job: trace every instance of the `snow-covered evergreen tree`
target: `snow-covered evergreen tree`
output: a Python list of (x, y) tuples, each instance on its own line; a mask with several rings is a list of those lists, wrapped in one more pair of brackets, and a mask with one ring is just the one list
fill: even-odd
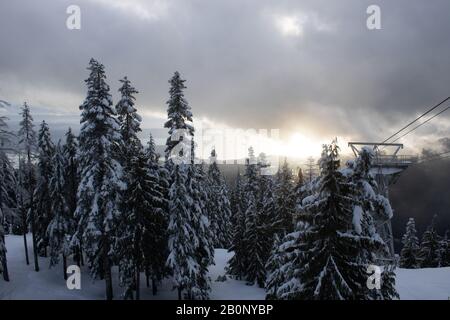
[(142, 248), (143, 252), (143, 261), (147, 282), (147, 286), (149, 286), (149, 280), (152, 279), (152, 289), (154, 296), (157, 292), (157, 284), (166, 274), (166, 263), (168, 252), (167, 243), (168, 207), (168, 187), (169, 189), (168, 174), (167, 169), (159, 164), (159, 156), (156, 152), (153, 138), (151, 134), (146, 152), (147, 164), (147, 176), (152, 186), (150, 190), (151, 200), (151, 207), (152, 211), (150, 215), (144, 215), (144, 227)]
[(164, 197), (167, 184), (162, 178), (153, 140), (150, 135), (149, 149), (145, 152), (137, 135), (140, 130), (141, 119), (134, 105), (134, 94), (138, 92), (132, 87), (129, 80), (126, 78), (120, 82), (124, 83), (120, 89), (122, 97), (117, 106), (122, 138), (122, 162), (125, 169), (125, 178), (127, 182), (127, 188), (124, 192), (123, 201), (123, 219), (119, 227), (119, 236), (117, 244), (120, 260), (119, 265), (121, 285), (125, 287), (124, 298), (133, 298), (133, 290), (136, 290), (136, 299), (140, 299), (140, 271), (145, 270), (147, 277), (152, 276), (153, 291), (156, 295), (157, 281), (161, 279), (164, 273), (164, 266), (167, 248), (166, 231), (166, 202)]
[(295, 216), (298, 207), (301, 207), (302, 202), (305, 197), (309, 195), (308, 194), (307, 190), (309, 185), (306, 182), (301, 168), (298, 168), (298, 170), (295, 185), (293, 192), (294, 210), (293, 229), (295, 229), (296, 225)]
[(169, 220), (168, 233), (168, 245), (169, 253), (167, 261), (167, 265), (173, 275), (174, 287), (178, 289), (178, 295), (181, 300), (183, 291), (186, 298), (191, 299), (207, 299), (209, 292), (209, 279), (207, 275), (208, 266), (213, 262), (212, 235), (206, 210), (204, 183), (200, 179), (194, 161), (194, 144), (193, 140), (194, 128), (187, 122), (192, 122), (192, 114), (183, 92), (186, 87), (178, 72), (177, 71), (169, 82), (171, 86), (169, 93), (170, 97), (168, 101), (168, 120), (164, 126), (169, 129), (169, 137), (166, 143), (166, 166), (170, 175), (170, 187), (168, 195)]
[(73, 215), (76, 209), (76, 196), (79, 180), (79, 176), (77, 171), (78, 167), (78, 161), (77, 156), (78, 144), (76, 136), (75, 136), (72, 131), (70, 127), (65, 135), (66, 139), (65, 143), (62, 148), (63, 148), (63, 154), (65, 158), (66, 165), (65, 172), (65, 184), (66, 184), (64, 193), (66, 196), (66, 201), (69, 208), (69, 212)]
[(414, 218), (409, 218), (406, 227), (406, 233), (404, 234), (402, 239), (403, 247), (400, 254), (400, 268), (419, 268), (419, 261), (418, 257), (419, 249), (419, 241), (417, 235)]
[(231, 202), (233, 215), (232, 218), (232, 238), (231, 247), (229, 248), (229, 252), (233, 252), (234, 254), (228, 263), (227, 269), (227, 273), (234, 276), (239, 280), (243, 279), (245, 272), (245, 251), (244, 242), (245, 226), (244, 203), (243, 205), (244, 197), (243, 193), (244, 188), (242, 179), (240, 173), (238, 173), (236, 180)]
[(231, 206), (229, 198), (229, 193), (224, 179), (217, 164), (217, 155), (214, 149), (211, 151), (210, 164), (208, 170), (208, 193), (209, 197), (208, 206), (208, 211), (211, 228), (214, 235), (214, 246), (217, 248), (228, 248), (231, 240)]
[(280, 244), (277, 249), (272, 251), (269, 261), (275, 260), (279, 266), (279, 270), (274, 270), (273, 267), (268, 266), (268, 278), (266, 281), (266, 290), (268, 294), (267, 299), (288, 300), (299, 299), (299, 294), (303, 289), (303, 285), (301, 281), (301, 277), (305, 263), (305, 257), (308, 251), (308, 245), (303, 237), (309, 228), (308, 224), (300, 220), (296, 225), (293, 232), (287, 234), (281, 239)]
[(267, 165), (264, 154), (261, 154), (257, 162), (252, 147), (249, 150), (249, 156), (246, 163), (245, 182), (242, 194), (243, 202), (238, 205), (238, 216), (235, 217), (235, 222), (239, 221), (241, 226), (235, 225), (234, 230), (233, 243), (231, 249), (236, 254), (229, 260), (228, 273), (239, 278), (243, 278), (249, 283), (257, 283), (260, 287), (264, 287), (266, 276), (265, 266), (273, 246), (273, 238), (280, 223), (277, 219), (275, 209), (274, 184), (271, 176), (262, 173), (264, 169)]
[[(359, 253), (360, 259), (366, 266), (373, 265), (384, 265), (382, 276), (383, 284), (380, 291), (371, 291), (366, 298), (377, 299), (394, 299), (398, 297), (395, 287), (395, 263), (393, 258), (386, 243), (378, 233), (375, 222), (374, 217), (386, 221), (392, 218), (392, 209), (388, 199), (384, 196), (376, 192), (378, 186), (373, 176), (370, 172), (373, 162), (375, 156), (374, 151), (368, 148), (362, 148), (354, 164), (349, 177), (348, 177), (353, 184), (353, 196), (354, 202), (352, 223), (353, 229), (360, 237)], [(343, 170), (345, 176), (348, 170)], [(392, 259), (385, 259), (389, 257)]]
[(298, 168), (298, 170), (296, 180), (296, 184), (295, 188), (297, 189), (302, 186), (304, 185), (305, 181), (303, 173), (303, 170), (300, 168)]
[(260, 228), (260, 213), (258, 210), (262, 204), (257, 200), (260, 200), (259, 185), (260, 181), (258, 177), (258, 174), (260, 167), (256, 161), (252, 147), (249, 150), (249, 157), (247, 161), (245, 177), (246, 177), (246, 183), (244, 193), (246, 201), (245, 206), (245, 227), (244, 240), (243, 238), (245, 255), (244, 264), (244, 278), (250, 283), (257, 283), (261, 288), (264, 284), (265, 278), (265, 260), (262, 254), (266, 246), (260, 241), (262, 228)]
[(143, 263), (142, 236), (144, 232), (144, 216), (152, 214), (152, 208), (150, 207), (151, 197), (151, 187), (147, 172), (147, 160), (140, 140), (137, 135), (141, 130), (140, 126), (141, 118), (138, 114), (135, 106), (135, 94), (139, 92), (132, 86), (130, 81), (126, 77), (119, 81), (123, 84), (119, 90), (121, 94), (121, 98), (116, 107), (120, 127), (121, 143), (118, 154), (124, 171), (124, 179), (126, 183), (126, 188), (123, 192), (121, 205), (122, 217), (118, 222), (117, 239), (115, 246), (119, 259), (119, 267), (120, 283), (124, 288), (124, 299), (134, 298), (133, 291), (136, 291), (136, 299), (140, 299), (140, 273)]
[(13, 212), (17, 205), (16, 200), (16, 191), (15, 193), (16, 182), (15, 171), (11, 162), (7, 154), (0, 150), (0, 207), (4, 212), (5, 220), (7, 217), (12, 218)]
[[(231, 248), (235, 253), (228, 263), (228, 273), (238, 278), (244, 279), (250, 283), (258, 283), (258, 285), (263, 286), (265, 273), (264, 272), (265, 261), (261, 255), (265, 246), (260, 242), (261, 230), (258, 225), (259, 221), (259, 213), (258, 209), (261, 209), (263, 204), (258, 200), (261, 200), (259, 173), (261, 167), (254, 154), (253, 148), (249, 147), (249, 156), (246, 160), (245, 181), (242, 192), (242, 217), (239, 219), (242, 224), (242, 228), (235, 227), (234, 232), (234, 242)], [(235, 233), (242, 232), (241, 238)]]
[(431, 223), (423, 234), (421, 243), (419, 256), (420, 260), (420, 264), (421, 268), (434, 268), (439, 267), (440, 263), (440, 237), (436, 230), (437, 216), (436, 214), (433, 218)]
[(274, 239), (273, 247), (268, 260), (265, 267), (266, 268), (267, 276), (265, 284), (266, 294), (266, 300), (278, 300), (278, 291), (279, 287), (283, 284), (285, 279), (285, 275), (283, 271), (283, 268), (285, 261), (281, 245), (282, 241), (276, 233)]
[(52, 218), (51, 201), (49, 186), (49, 182), (53, 172), (52, 165), (52, 160), (55, 148), (51, 138), (49, 128), (46, 122), (42, 121), (38, 135), (38, 161), (37, 165), (38, 173), (36, 188), (34, 192), (35, 222), (36, 229), (35, 229), (38, 253), (42, 256), (47, 257), (47, 252), (48, 241), (47, 232), (47, 228)]
[(49, 223), (46, 231), (50, 250), (50, 268), (58, 264), (60, 260), (60, 256), (62, 256), (63, 266), (63, 271), (64, 279), (67, 279), (66, 268), (67, 270), (67, 257), (70, 252), (69, 249), (70, 236), (73, 234), (74, 224), (73, 216), (69, 210), (65, 193), (66, 184), (65, 179), (66, 168), (67, 164), (64, 156), (63, 149), (60, 143), (58, 143), (52, 161), (52, 167), (53, 171), (49, 183), (50, 208), (52, 213), (52, 218)]
[(290, 169), (286, 159), (285, 158), (283, 165), (279, 169), (276, 175), (275, 198), (275, 202), (276, 206), (275, 210), (277, 218), (279, 221), (278, 230), (276, 231), (283, 233), (288, 233), (292, 232), (293, 228), (293, 217), (295, 210), (295, 198), (293, 181), (294, 181), (291, 169)]
[[(301, 299), (322, 299), (341, 300), (382, 298), (381, 294), (386, 293), (386, 298), (395, 296), (395, 292), (389, 292), (392, 288), (391, 283), (386, 282), (387, 288), (379, 294), (370, 292), (366, 286), (367, 276), (367, 266), (373, 262), (377, 253), (386, 246), (377, 233), (369, 215), (364, 210), (363, 198), (357, 185), (357, 178), (349, 179), (338, 170), (340, 163), (338, 156), (338, 148), (335, 142), (325, 147), (320, 163), (321, 173), (318, 192), (304, 199), (299, 218), (299, 225), (310, 225), (301, 232), (300, 246), (304, 249), (304, 256), (300, 265), (295, 266), (298, 277), (296, 281), (301, 284), (290, 298)], [(388, 280), (394, 280), (389, 274), (385, 273)]]
[(6, 254), (7, 250), (5, 244), (5, 232), (4, 227), (5, 219), (2, 208), (0, 206), (0, 274), (3, 274), (3, 277), (5, 281), (9, 281), (9, 277), (7, 265), (7, 259)]
[(305, 200), (301, 218), (312, 225), (304, 234), (305, 246), (309, 249), (306, 257), (309, 261), (302, 268), (299, 276), (302, 287), (295, 298), (304, 299), (317, 299), (346, 300), (354, 297), (353, 287), (361, 287), (364, 283), (363, 270), (357, 264), (353, 266), (349, 256), (357, 256), (358, 252), (354, 247), (350, 237), (346, 236), (351, 225), (353, 204), (351, 199), (350, 186), (339, 171), (338, 147), (334, 144), (324, 147), (321, 163), (322, 177), (320, 185), (320, 191), (311, 202)]
[(22, 108), (21, 115), (22, 119), (19, 125), (20, 127), (18, 132), (19, 142), (19, 147), (21, 151), (25, 154), (26, 160), (31, 162), (31, 160), (36, 149), (36, 133), (34, 129), (33, 118), (31, 114), (30, 109), (26, 102), (25, 102)]
[[(76, 213), (76, 217), (78, 221), (78, 232), (83, 238), (83, 245), (91, 275), (95, 278), (105, 279), (106, 289), (106, 299), (112, 299), (113, 295), (111, 272), (111, 264), (115, 254), (110, 250), (114, 240), (114, 233), (116, 221), (120, 218), (120, 191), (125, 187), (122, 178), (122, 167), (118, 160), (114, 151), (120, 144), (119, 124), (114, 116), (115, 115), (103, 65), (91, 58), (88, 69), (90, 74), (86, 82), (88, 89), (87, 97), (80, 107), (81, 113), (81, 125), (79, 137), (79, 161), (81, 179), (78, 189), (78, 199)], [(80, 237), (75, 233), (75, 238)]]
[(440, 262), (440, 267), (449, 267), (450, 265), (450, 232), (448, 229), (441, 241)]
[(17, 228), (15, 233), (23, 236), (24, 246), (25, 260), (27, 265), (29, 265), (29, 262), (27, 234), (29, 230), (29, 226), (27, 216), (28, 216), (29, 200), (28, 186), (27, 186), (25, 177), (26, 171), (27, 166), (26, 165), (25, 159), (19, 156), (18, 166), (17, 173), (17, 182), (15, 186), (15, 191), (17, 207), (18, 226), (15, 227)]
[[(64, 159), (66, 165), (64, 169), (64, 180), (65, 184), (63, 192), (68, 209), (70, 217), (74, 220), (75, 226), (79, 224), (75, 219), (75, 213), (77, 205), (77, 192), (80, 179), (78, 169), (78, 144), (77, 139), (70, 127), (65, 135), (66, 139), (64, 144), (62, 147)], [(76, 239), (72, 239), (71, 244), (71, 251), (73, 252), (75, 260), (80, 267), (83, 263), (81, 244), (81, 237)], [(75, 229), (70, 231), (75, 232)]]
[[(34, 265), (35, 271), (39, 271), (38, 252), (36, 234), (34, 199), (33, 197), (36, 184), (36, 180), (34, 168), (32, 161), (36, 147), (36, 133), (34, 129), (33, 118), (28, 105), (24, 103), (21, 114), (22, 119), (19, 124), (18, 139), (19, 137), (19, 149), (26, 159), (23, 161), (20, 172), (22, 176), (21, 183), (21, 204), (22, 216), (25, 233), (28, 228), (28, 221), (30, 222), (32, 237), (33, 249)], [(26, 241), (26, 237), (24, 234), (24, 238), (26, 257), (28, 263), (28, 258)]]
[(181, 164), (179, 165), (174, 165), (171, 178), (172, 182), (169, 192), (169, 210), (168, 241), (169, 255), (167, 261), (167, 265), (170, 269), (173, 276), (174, 286), (178, 291), (178, 298), (182, 299), (182, 293), (185, 289), (187, 294), (196, 286), (197, 281), (197, 277), (200, 271), (200, 266), (197, 257), (197, 249), (199, 246), (199, 241), (196, 230), (195, 221), (195, 212), (192, 211), (193, 200), (188, 189), (187, 180), (187, 170), (189, 165)]
[(145, 220), (154, 213), (152, 205), (152, 190), (153, 186), (152, 182), (149, 178), (147, 170), (147, 160), (142, 149), (134, 154), (127, 170), (127, 189), (124, 193), (123, 212), (124, 218), (120, 222), (117, 242), (115, 246), (119, 257), (119, 267), (120, 283), (124, 288), (124, 298), (134, 298), (133, 291), (136, 291), (136, 299), (140, 299), (140, 272), (143, 268), (144, 257), (143, 248), (143, 237), (145, 225)]
[(388, 264), (383, 267), (381, 278), (381, 290), (377, 291), (372, 295), (374, 299), (382, 300), (392, 300), (400, 298), (399, 294), (396, 289), (395, 278), (396, 280), (395, 268), (395, 264)]
[(167, 102), (168, 108), (168, 120), (164, 125), (164, 127), (169, 129), (169, 136), (166, 142), (165, 156), (167, 160), (176, 157), (186, 157), (186, 164), (189, 160), (189, 154), (186, 154), (191, 147), (190, 140), (194, 133), (194, 127), (188, 122), (192, 122), (192, 116), (191, 109), (188, 103), (184, 98), (185, 80), (181, 79), (179, 72), (175, 72), (173, 77), (169, 80), (170, 86), (169, 95), (171, 96)]
[(188, 188), (188, 192), (192, 199), (191, 210), (193, 217), (193, 224), (198, 241), (196, 249), (196, 258), (199, 268), (196, 278), (195, 285), (189, 289), (187, 297), (190, 299), (204, 300), (209, 298), (209, 293), (211, 289), (210, 284), (210, 278), (208, 275), (208, 269), (210, 265), (214, 264), (214, 230), (210, 227), (210, 223), (208, 219), (207, 207), (208, 195), (206, 189), (207, 178), (203, 170), (203, 165), (194, 165), (194, 156), (192, 152), (192, 159), (191, 163), (188, 167), (187, 178), (186, 184)]
[(284, 227), (281, 227), (284, 221), (277, 216), (274, 189), (275, 189), (274, 182), (271, 176), (261, 174), (259, 177), (259, 197), (258, 201), (259, 205), (256, 223), (257, 225), (257, 238), (258, 245), (253, 249), (257, 251), (257, 259), (261, 260), (262, 264), (257, 263), (258, 273), (256, 280), (259, 285), (263, 287), (266, 280), (266, 269), (265, 267), (268, 259), (273, 248), (274, 236), (279, 233), (282, 235), (284, 234)]
[[(140, 150), (142, 146), (137, 134), (141, 131), (140, 124), (142, 119), (137, 112), (135, 105), (135, 96), (138, 92), (131, 84), (127, 77), (123, 77), (125, 78), (119, 81), (123, 84), (119, 90), (121, 94), (121, 100), (116, 104), (116, 109), (120, 126), (120, 132), (122, 136), (123, 147), (122, 149), (123, 153), (122, 157), (127, 158), (131, 158), (135, 150)], [(127, 159), (123, 165), (126, 165), (126, 161), (130, 161), (132, 159)]]
[(10, 143), (13, 136), (13, 133), (9, 130), (7, 122), (8, 118), (9, 117), (4, 116), (0, 116), (0, 146), (4, 147), (3, 146), (7, 143)]
[[(14, 170), (7, 154), (0, 147), (0, 273), (3, 274), (4, 281), (9, 281), (9, 275), (7, 266), (7, 262), (5, 242), (5, 233), (9, 230), (5, 230), (5, 226), (8, 226), (8, 215), (11, 220), (12, 214), (11, 209), (16, 206), (15, 191), (16, 180), (14, 174)], [(0, 119), (0, 146), (10, 141), (12, 134), (9, 130), (6, 122), (7, 118), (2, 116)]]

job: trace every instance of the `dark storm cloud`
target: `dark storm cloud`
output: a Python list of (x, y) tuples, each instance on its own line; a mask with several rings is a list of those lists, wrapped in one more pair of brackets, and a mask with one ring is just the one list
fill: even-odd
[[(261, 0), (181, 1), (121, 1), (83, 0), (75, 3), (81, 7), (82, 28), (79, 32), (65, 29), (66, 9), (73, 1), (19, 1), (1, 1), (0, 8), (0, 98), (17, 100), (32, 99), (32, 103), (74, 111), (83, 98), (87, 62), (92, 55), (105, 64), (111, 86), (115, 91), (118, 86), (117, 80), (127, 73), (141, 92), (138, 102), (148, 110), (164, 112), (167, 95), (167, 80), (174, 70), (179, 70), (188, 80), (187, 95), (195, 114), (236, 127), (279, 128), (315, 131), (324, 136), (345, 135), (360, 139), (381, 139), (429, 105), (439, 101), (449, 94), (450, 72), (450, 43), (447, 39), (450, 26), (448, 15), (450, 3), (444, 0), (435, 0), (431, 6), (424, 0), (376, 1), (381, 8), (383, 30), (369, 31), (366, 27), (366, 9), (373, 1), (267, 1)], [(296, 17), (301, 34), (282, 35), (278, 21), (284, 17)], [(433, 135), (438, 129), (430, 124), (428, 134)]]

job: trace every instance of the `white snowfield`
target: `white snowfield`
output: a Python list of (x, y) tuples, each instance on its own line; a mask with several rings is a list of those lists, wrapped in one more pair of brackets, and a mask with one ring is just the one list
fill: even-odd
[[(6, 240), (9, 273), (11, 282), (6, 282), (0, 277), (0, 299), (54, 299), (59, 300), (104, 299), (104, 281), (93, 282), (89, 276), (86, 268), (82, 268), (80, 290), (69, 290), (63, 277), (62, 265), (49, 269), (49, 262), (47, 258), (39, 258), (41, 270), (38, 272), (34, 272), (31, 247), (31, 239), (28, 239), (30, 258), (30, 265), (25, 264), (23, 237), (19, 236), (7, 235)], [(411, 270), (403, 269), (397, 269), (397, 286), (401, 299), (413, 300), (420, 299), (435, 299), (446, 300), (450, 298), (450, 267), (445, 268)], [(225, 267), (232, 254), (223, 249), (215, 249), (215, 266), (210, 267), (210, 276), (212, 280), (212, 285), (211, 299), (222, 300), (258, 300), (266, 298), (264, 290), (255, 286), (249, 286), (243, 281), (228, 279), (224, 282), (215, 281), (217, 277), (225, 274)], [(141, 299), (177, 299), (177, 293), (173, 290), (170, 280), (164, 280), (156, 296), (152, 295), (151, 288), (146, 288), (145, 277), (141, 277)], [(117, 269), (113, 269), (114, 294), (116, 299), (121, 299), (122, 290), (117, 284)], [(72, 263), (69, 259), (68, 264)]]

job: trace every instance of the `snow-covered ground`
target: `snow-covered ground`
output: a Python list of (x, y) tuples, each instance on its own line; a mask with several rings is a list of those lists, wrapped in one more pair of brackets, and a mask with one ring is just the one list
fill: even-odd
[[(4, 282), (0, 275), (0, 299), (104, 299), (104, 281), (93, 282), (89, 276), (87, 269), (83, 268), (81, 275), (81, 290), (68, 290), (63, 275), (62, 266), (57, 266), (49, 270), (49, 262), (47, 258), (39, 258), (40, 272), (34, 272), (32, 254), (31, 237), (27, 237), (30, 257), (30, 265), (26, 265), (25, 260), (23, 241), (23, 236), (6, 235), (6, 241), (8, 266), (10, 278), (10, 282)], [(217, 277), (225, 274), (224, 268), (231, 255), (224, 249), (216, 249), (215, 254), (216, 265), (210, 268), (210, 276), (212, 280), (212, 289), (211, 298), (219, 300), (246, 299), (264, 299), (265, 291), (255, 286), (246, 286), (245, 282), (229, 279), (224, 282), (216, 282)], [(173, 290), (170, 280), (163, 281), (156, 296), (152, 295), (151, 288), (146, 288), (145, 277), (141, 277), (141, 299), (177, 299), (177, 293)], [(118, 284), (117, 268), (113, 268), (114, 296), (120, 299), (122, 291)], [(72, 263), (69, 259), (68, 264)]]
[[(27, 266), (25, 262), (23, 243), (23, 237), (8, 235), (6, 240), (8, 264), (11, 281), (6, 283), (0, 278), (0, 299), (104, 299), (104, 281), (92, 282), (86, 270), (82, 269), (81, 290), (68, 290), (64, 281), (61, 266), (52, 269), (48, 269), (48, 259), (40, 258), (41, 271), (34, 272), (31, 255), (31, 264)], [(440, 299), (447, 300), (450, 296), (450, 267), (446, 268), (412, 270), (404, 269), (397, 269), (397, 286), (401, 299)], [(224, 282), (215, 281), (217, 277), (225, 273), (224, 268), (231, 255), (225, 250), (216, 248), (215, 255), (216, 265), (211, 267), (210, 272), (212, 283), (211, 299), (223, 300), (248, 299), (264, 299), (265, 295), (264, 290), (254, 286), (247, 286), (245, 282), (228, 279)], [(141, 290), (142, 299), (176, 299), (177, 295), (169, 280), (164, 281), (157, 296), (152, 296), (150, 288), (146, 288), (144, 276), (142, 277)], [(120, 298), (121, 289), (117, 282), (117, 270), (113, 269), (113, 279), (116, 298)], [(29, 239), (29, 251), (31, 254), (31, 239)]]
[(444, 268), (411, 269), (397, 269), (396, 286), (402, 300), (450, 300), (450, 267)]

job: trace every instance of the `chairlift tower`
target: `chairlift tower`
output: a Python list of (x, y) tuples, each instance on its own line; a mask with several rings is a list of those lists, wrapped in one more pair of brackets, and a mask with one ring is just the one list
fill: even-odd
[[(372, 148), (375, 154), (371, 170), (370, 171), (377, 183), (377, 193), (389, 199), (389, 186), (390, 186), (396, 183), (403, 171), (404, 171), (411, 165), (418, 161), (418, 156), (400, 155), (398, 154), (401, 149), (403, 149), (403, 144), (389, 143), (354, 142), (349, 142), (349, 146), (352, 150), (355, 156), (358, 157), (360, 150), (364, 147)], [(374, 218), (378, 232), (385, 242), (387, 243), (389, 251), (389, 257), (383, 258), (391, 261), (395, 261), (394, 244), (394, 238), (393, 238), (391, 217), (386, 220), (386, 217), (374, 216)]]

